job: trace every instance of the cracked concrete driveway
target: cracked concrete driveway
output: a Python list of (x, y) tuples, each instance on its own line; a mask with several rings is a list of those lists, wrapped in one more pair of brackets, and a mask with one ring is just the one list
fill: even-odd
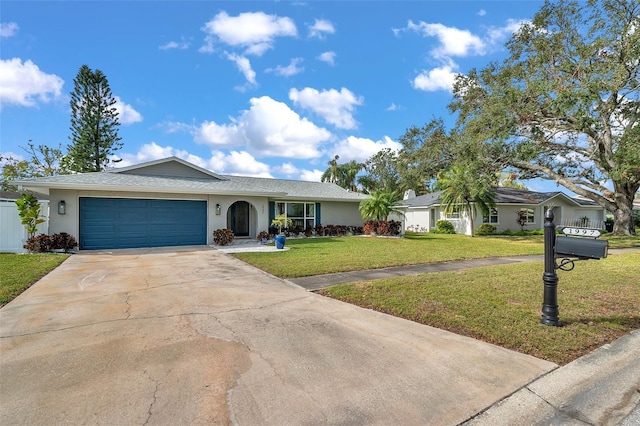
[(260, 271), (228, 255), (206, 247), (164, 248), (76, 254), (0, 311), (0, 424), (233, 424), (250, 425), (319, 424), (458, 424), (557, 366), (553, 364), (471, 339), (318, 296)]

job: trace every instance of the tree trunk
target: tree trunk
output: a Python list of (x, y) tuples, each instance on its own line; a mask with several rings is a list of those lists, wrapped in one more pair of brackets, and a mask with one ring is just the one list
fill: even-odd
[(633, 213), (633, 203), (634, 197), (638, 189), (636, 185), (616, 185), (614, 181), (615, 195), (615, 203), (617, 208), (612, 212), (614, 216), (614, 222), (613, 235), (625, 235), (627, 236), (636, 235)]

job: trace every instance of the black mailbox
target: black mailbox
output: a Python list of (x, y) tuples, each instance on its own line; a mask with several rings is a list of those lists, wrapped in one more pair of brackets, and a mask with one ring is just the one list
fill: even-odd
[(557, 236), (555, 243), (555, 253), (557, 257), (561, 257), (570, 256), (585, 259), (599, 259), (607, 257), (608, 247), (608, 241), (578, 237)]

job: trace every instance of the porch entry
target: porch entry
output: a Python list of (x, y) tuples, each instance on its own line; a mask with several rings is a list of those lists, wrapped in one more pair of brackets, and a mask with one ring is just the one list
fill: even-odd
[(232, 230), (235, 236), (249, 236), (250, 226), (250, 212), (251, 208), (249, 203), (244, 201), (237, 201), (231, 205), (227, 212), (227, 228)]

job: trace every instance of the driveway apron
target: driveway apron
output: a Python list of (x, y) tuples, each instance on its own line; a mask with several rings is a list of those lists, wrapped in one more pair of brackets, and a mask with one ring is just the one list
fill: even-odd
[(540, 376), (558, 367), (554, 364), (479, 341), (319, 296), (265, 273), (223, 253), (203, 246), (165, 249), (143, 249), (75, 254), (0, 311), (0, 424), (229, 424), (252, 425), (319, 424), (459, 424)]

